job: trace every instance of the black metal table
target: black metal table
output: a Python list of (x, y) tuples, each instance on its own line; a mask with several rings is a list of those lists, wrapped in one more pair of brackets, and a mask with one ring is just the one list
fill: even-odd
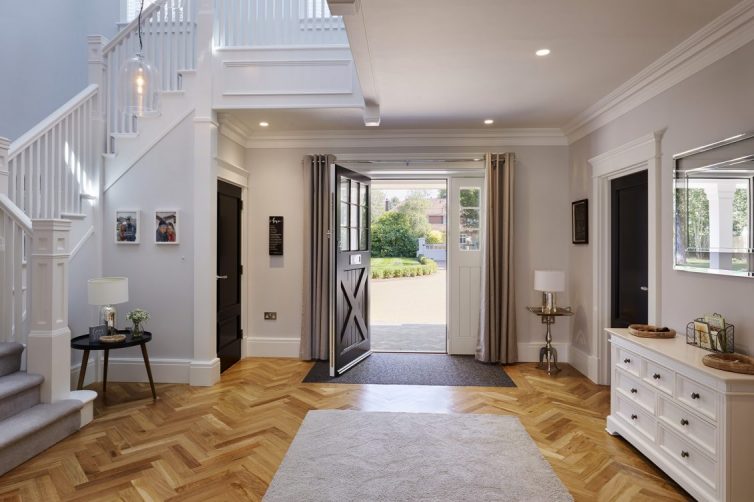
[(91, 342), (88, 335), (79, 336), (71, 339), (71, 349), (84, 350), (77, 388), (82, 389), (87, 367), (90, 351), (103, 350), (105, 354), (103, 384), (103, 398), (106, 394), (107, 377), (109, 354), (110, 350), (130, 347), (138, 345), (140, 346), (154, 401), (156, 398), (156, 393), (147, 351), (146, 345), (152, 338), (152, 333), (144, 331), (140, 337), (133, 337), (131, 331), (127, 330), (117, 330), (118, 334), (123, 334), (127, 336), (123, 341), (114, 343), (100, 342), (102, 341)]

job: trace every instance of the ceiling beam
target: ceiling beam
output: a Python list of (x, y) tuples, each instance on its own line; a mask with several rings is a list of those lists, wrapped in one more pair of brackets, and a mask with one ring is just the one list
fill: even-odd
[(380, 104), (379, 93), (375, 79), (371, 54), (365, 20), (365, 5), (359, 0), (328, 0), (328, 4), (333, 15), (343, 16), (352, 55), (364, 100), (364, 123), (368, 126), (378, 126), (380, 122)]

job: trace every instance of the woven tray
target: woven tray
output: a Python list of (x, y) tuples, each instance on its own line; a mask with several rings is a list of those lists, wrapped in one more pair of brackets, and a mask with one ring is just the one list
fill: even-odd
[(99, 338), (99, 341), (103, 343), (116, 343), (121, 342), (126, 339), (126, 335), (122, 334), (117, 334), (113, 335), (104, 335)]
[(736, 353), (712, 353), (704, 356), (702, 362), (707, 366), (724, 371), (747, 374), (754, 374), (754, 357)]
[(658, 338), (662, 339), (673, 338), (676, 336), (676, 331), (672, 329), (668, 329), (665, 331), (658, 331), (662, 328), (657, 328), (656, 326), (644, 324), (631, 324), (628, 328), (629, 333), (635, 336), (645, 338)]

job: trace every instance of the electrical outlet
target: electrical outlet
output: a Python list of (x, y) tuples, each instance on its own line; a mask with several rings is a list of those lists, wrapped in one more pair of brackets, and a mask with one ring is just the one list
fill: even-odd
[(277, 312), (264, 312), (264, 320), (277, 320)]

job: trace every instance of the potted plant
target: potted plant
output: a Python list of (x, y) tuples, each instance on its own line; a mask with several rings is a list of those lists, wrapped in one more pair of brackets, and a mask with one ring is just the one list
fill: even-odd
[(127, 313), (127, 319), (133, 322), (132, 335), (134, 337), (141, 337), (144, 331), (143, 324), (145, 321), (149, 320), (150, 316), (149, 312), (140, 308), (137, 308)]

